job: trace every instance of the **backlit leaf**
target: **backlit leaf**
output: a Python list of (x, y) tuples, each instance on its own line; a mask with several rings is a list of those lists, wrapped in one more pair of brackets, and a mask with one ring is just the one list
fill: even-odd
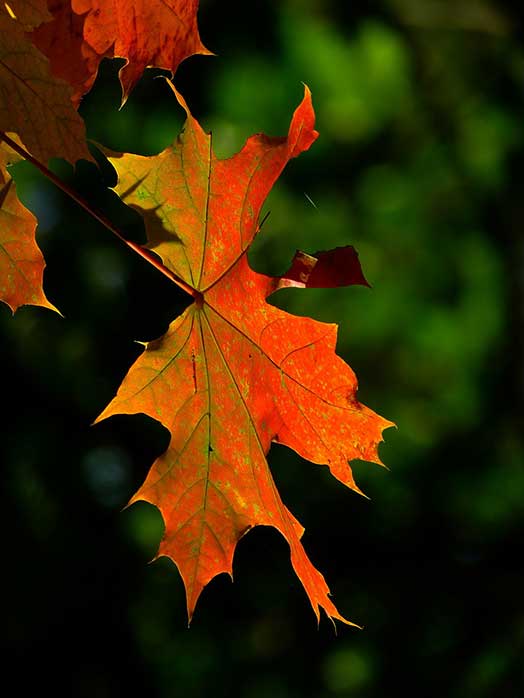
[(161, 422), (172, 434), (168, 450), (154, 463), (146, 479), (131, 501), (146, 500), (160, 508), (166, 529), (158, 554), (173, 559), (185, 583), (189, 618), (204, 586), (218, 573), (231, 573), (235, 544), (252, 526), (261, 525), (275, 526), (289, 543), (292, 566), (302, 583), (318, 619), (321, 607), (331, 617), (347, 622), (332, 603), (326, 581), (307, 556), (301, 542), (303, 528), (282, 502), (265, 458), (273, 441), (289, 446), (307, 460), (328, 466), (335, 478), (358, 492), (349, 463), (354, 458), (380, 463), (377, 448), (388, 422), (356, 400), (357, 380), (350, 367), (335, 353), (337, 326), (291, 315), (265, 302), (268, 295), (281, 286), (327, 286), (365, 282), (354, 250), (349, 247), (308, 256), (301, 253), (282, 280), (256, 273), (249, 266), (246, 253), (257, 232), (260, 209), (270, 189), (289, 160), (309, 148), (317, 136), (308, 88), (293, 118), (286, 138), (250, 137), (240, 152), (228, 160), (218, 160), (211, 149), (211, 135), (205, 134), (179, 94), (178, 99), (188, 114), (184, 132), (175, 144), (153, 158), (127, 154), (111, 157), (119, 176), (117, 193), (144, 217), (150, 247), (160, 256), (165, 266), (192, 288), (195, 301), (170, 327), (164, 337), (148, 343), (100, 419), (116, 414), (144, 413)]
[(51, 157), (61, 157), (73, 163), (82, 158), (91, 159), (86, 143), (84, 123), (73, 106), (71, 88), (63, 81), (52, 74), (48, 60), (31, 42), (25, 31), (29, 25), (11, 16), (5, 7), (0, 6), (0, 130), (17, 133), (30, 153), (45, 165)]
[(16, 186), (7, 169), (8, 164), (12, 164), (21, 159), (6, 145), (0, 142), (0, 300), (4, 301), (14, 312), (23, 304), (39, 305), (56, 310), (44, 295), (42, 287), (43, 273), (45, 265), (43, 257), (35, 241), (36, 218), (19, 200), (16, 193)]
[(73, 11), (79, 15), (85, 15), (83, 34), (86, 42), (101, 57), (108, 56), (126, 59), (126, 63), (119, 73), (122, 86), (124, 103), (146, 67), (163, 68), (175, 72), (179, 64), (186, 58), (195, 54), (210, 54), (200, 40), (196, 19), (198, 0), (70, 0)]

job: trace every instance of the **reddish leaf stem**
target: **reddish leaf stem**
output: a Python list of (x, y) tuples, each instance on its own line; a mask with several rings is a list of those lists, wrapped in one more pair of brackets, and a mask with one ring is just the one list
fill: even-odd
[(0, 140), (4, 141), (9, 147), (26, 160), (32, 164), (44, 175), (100, 223), (109, 230), (121, 241), (190, 295), (196, 297), (198, 292), (168, 269), (147, 249), (125, 238), (115, 225), (102, 213), (94, 208), (80, 195), (70, 187), (55, 174), (23, 148), (15, 142), (4, 132), (0, 130)]

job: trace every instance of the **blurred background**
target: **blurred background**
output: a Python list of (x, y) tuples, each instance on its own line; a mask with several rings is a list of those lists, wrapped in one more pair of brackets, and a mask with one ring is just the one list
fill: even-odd
[[(22, 198), (39, 218), (38, 240), (47, 260), (45, 291), (66, 318), (38, 308), (23, 307), (13, 319), (7, 306), (0, 307), (3, 380), (3, 655), (21, 694), (36, 689), (82, 698), (141, 694), (153, 698), (225, 696), (252, 698), (380, 698), (407, 695), (484, 698), (524, 695), (524, 631), (522, 537), (524, 518), (524, 353), (524, 50), (523, 11), (508, 0), (379, 0), (370, 3), (311, 0), (232, 2), (201, 1), (199, 16), (202, 40), (218, 57), (193, 57), (182, 63), (175, 80), (222, 158), (233, 154), (253, 132), (284, 135), (307, 82), (312, 91), (320, 137), (311, 150), (289, 164), (262, 210), (271, 212), (249, 256), (255, 270), (282, 274), (297, 247), (309, 252), (352, 243), (372, 287), (280, 292), (270, 301), (292, 312), (339, 324), (339, 352), (358, 374), (360, 400), (399, 426), (386, 432), (380, 455), (390, 471), (365, 462), (354, 462), (355, 478), (370, 500), (344, 489), (324, 468), (307, 463), (285, 447), (273, 446), (268, 459), (284, 500), (306, 528), (304, 543), (312, 560), (326, 576), (339, 611), (365, 629), (334, 628), (324, 617), (318, 629), (307, 599), (290, 566), (287, 545), (274, 530), (258, 527), (240, 542), (235, 558), (235, 582), (220, 576), (205, 589), (188, 630), (182, 581), (167, 559), (150, 565), (163, 530), (158, 512), (144, 503), (121, 511), (167, 443), (167, 431), (145, 416), (115, 417), (95, 427), (89, 426), (110, 399), (141, 348), (133, 341), (157, 338), (187, 304), (188, 298), (24, 163), (14, 169)], [(183, 113), (157, 71), (149, 70), (121, 111), (117, 62), (105, 62), (94, 88), (80, 106), (90, 138), (113, 149), (152, 155), (173, 142), (183, 123)], [(80, 164), (75, 174), (61, 162), (53, 168), (110, 216), (132, 239), (143, 240), (140, 220), (106, 189), (116, 180), (110, 168)]]

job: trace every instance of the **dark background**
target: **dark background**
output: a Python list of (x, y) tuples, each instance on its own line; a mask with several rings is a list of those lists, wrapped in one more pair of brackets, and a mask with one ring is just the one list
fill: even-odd
[[(283, 272), (297, 247), (310, 252), (353, 243), (373, 289), (359, 288), (280, 292), (272, 301), (292, 312), (340, 324), (338, 350), (360, 377), (359, 399), (399, 426), (386, 432), (380, 455), (390, 471), (362, 462), (354, 463), (355, 477), (370, 501), (345, 489), (321, 467), (307, 463), (284, 447), (274, 446), (268, 458), (285, 502), (306, 527), (304, 542), (312, 560), (325, 575), (340, 611), (365, 629), (339, 627), (337, 637), (325, 617), (318, 628), (302, 588), (292, 572), (286, 543), (272, 530), (258, 527), (239, 543), (235, 559), (235, 582), (220, 576), (204, 591), (188, 630), (183, 587), (175, 567), (165, 559), (150, 565), (163, 529), (157, 510), (143, 503), (121, 511), (168, 440), (166, 430), (146, 417), (115, 417), (93, 428), (89, 425), (108, 402), (140, 349), (133, 341), (157, 338), (187, 304), (187, 297), (24, 163), (14, 170), (22, 198), (39, 217), (38, 240), (47, 260), (45, 291), (66, 318), (38, 308), (23, 307), (13, 319), (7, 306), (0, 307), (3, 376), (2, 503), (3, 658), (20, 695), (37, 690), (84, 698), (142, 694), (152, 698), (195, 696), (383, 698), (398, 695), (480, 698), (523, 695), (524, 610), (522, 600), (524, 333), (524, 137), (524, 42), (522, 18), (510, 3), (481, 0), (386, 0), (368, 3), (327, 0), (231, 3), (202, 0), (199, 16), (202, 40), (218, 57), (195, 57), (183, 62), (174, 81), (205, 128), (213, 131), (216, 153), (228, 157), (254, 132), (284, 135), (306, 82), (312, 90), (320, 137), (310, 151), (288, 165), (263, 210), (272, 212), (250, 256), (254, 268), (271, 274)], [(157, 71), (149, 70), (120, 112), (116, 62), (105, 62), (96, 84), (81, 106), (90, 138), (114, 149), (153, 154), (174, 141), (184, 116)], [(80, 163), (75, 174), (62, 162), (53, 168), (111, 216), (130, 238), (142, 239), (141, 222), (104, 188), (115, 181), (111, 169)]]

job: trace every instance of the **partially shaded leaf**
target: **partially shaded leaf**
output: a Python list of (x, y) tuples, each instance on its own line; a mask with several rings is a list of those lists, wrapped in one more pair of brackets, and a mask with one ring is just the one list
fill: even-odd
[(170, 70), (174, 73), (181, 62), (186, 58), (195, 54), (211, 54), (201, 42), (197, 26), (197, 18), (198, 0), (71, 0), (73, 11), (79, 15), (85, 15), (84, 39), (101, 58), (105, 56), (125, 58), (127, 64), (119, 71), (124, 103), (146, 67), (155, 67)]
[(87, 148), (84, 123), (73, 107), (71, 88), (63, 81), (52, 74), (47, 58), (33, 45), (26, 34), (24, 25), (9, 15), (6, 9), (0, 7), (0, 130), (16, 132), (32, 155), (44, 164), (52, 157), (61, 157), (73, 163), (80, 159), (92, 159)]
[(67, 82), (73, 89), (71, 97), (74, 106), (78, 107), (82, 97), (90, 90), (95, 81), (100, 63), (103, 57), (112, 55), (110, 51), (100, 54), (84, 39), (84, 26), (86, 15), (80, 15), (72, 11), (70, 0), (49, 0), (49, 9), (52, 14), (47, 22), (37, 27), (33, 32), (31, 38), (36, 47), (49, 59), (53, 74)]
[(33, 214), (19, 201), (16, 192), (16, 186), (9, 173), (7, 167), (20, 159), (6, 144), (0, 142), (0, 299), (8, 305), (14, 313), (18, 307), (27, 304), (38, 305), (57, 310), (46, 298), (42, 286), (45, 262), (35, 240), (37, 221)]

